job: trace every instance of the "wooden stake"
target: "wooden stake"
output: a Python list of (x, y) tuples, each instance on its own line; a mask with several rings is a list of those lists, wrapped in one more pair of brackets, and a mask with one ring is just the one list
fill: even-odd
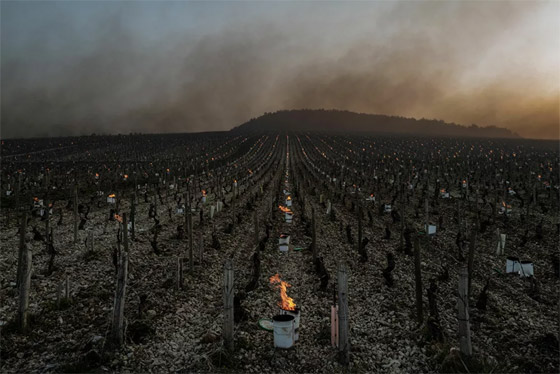
[(468, 285), (468, 267), (462, 266), (459, 271), (459, 284), (458, 307), (459, 333), (459, 341), (461, 353), (466, 356), (471, 356), (472, 354), (471, 336), (469, 318)]
[(421, 263), (419, 239), (416, 236), (414, 243), (414, 255), (415, 273), (416, 295), (416, 299), (417, 321), (420, 326), (423, 322), (423, 313), (422, 290)]
[(131, 211), (130, 215), (131, 223), (131, 240), (134, 241), (135, 239), (135, 225), (136, 205), (136, 190), (135, 188), (134, 194), (131, 199)]
[(70, 283), (68, 275), (66, 275), (65, 280), (65, 297), (66, 301), (70, 301)]
[(203, 254), (204, 248), (203, 237), (203, 233), (201, 230), (199, 233), (199, 263), (202, 268), (203, 262)]
[(473, 273), (474, 251), (475, 253), (476, 232), (477, 231), (473, 229), (471, 233), (470, 241), (469, 245), (468, 262), (468, 294), (470, 297), (472, 288), (471, 288)]
[(74, 189), (74, 232), (73, 243), (76, 244), (78, 239), (78, 189), (77, 184), (75, 184)]
[(123, 235), (124, 251), (128, 253), (129, 248), (128, 243), (128, 226), (127, 217), (126, 213), (123, 213), (122, 219), (123, 221), (122, 226), (123, 224)]
[(347, 366), (349, 363), (349, 353), (350, 349), (349, 344), (349, 327), (348, 304), (348, 295), (347, 272), (346, 265), (340, 264), (338, 270), (338, 295), (339, 307), (338, 311), (339, 331), (339, 362), (343, 365)]
[(362, 208), (360, 200), (358, 199), (358, 246), (358, 250), (362, 255), (362, 238), (363, 234), (362, 221)]
[(21, 281), (19, 287), (19, 301), (18, 318), (19, 328), (22, 333), (26, 332), (28, 328), (28, 323), (27, 316), (28, 318), (29, 299), (31, 282), (32, 268), (32, 252), (29, 243), (26, 242), (23, 249), (21, 273)]
[(182, 288), (183, 284), (183, 260), (181, 256), (177, 257), (177, 289), (179, 290)]
[(125, 301), (128, 266), (128, 252), (122, 251), (121, 255), (117, 278), (116, 292), (114, 302), (112, 326), (111, 336), (113, 344), (120, 347), (124, 342), (124, 315)]
[(193, 238), (194, 234), (193, 229), (193, 221), (190, 207), (190, 203), (189, 206), (188, 213), (188, 222), (189, 228), (188, 226), (189, 244), (189, 270), (190, 274), (193, 274), (194, 270), (193, 248)]
[(224, 272), (224, 291), (223, 295), (224, 299), (224, 318), (223, 337), (225, 346), (229, 351), (233, 351), (234, 347), (234, 340), (233, 336), (234, 328), (234, 305), (233, 301), (234, 297), (234, 274), (233, 265), (231, 259), (225, 261)]
[(19, 248), (18, 259), (18, 263), (16, 280), (16, 284), (19, 288), (22, 282), (22, 275), (24, 266), (25, 258), (25, 237), (27, 229), (27, 213), (25, 212), (21, 214), (20, 235)]
[(255, 242), (255, 246), (256, 250), (258, 250), (259, 240), (259, 235), (258, 218), (258, 214), (257, 210), (255, 210), (254, 217), (254, 233), (255, 237), (254, 238)]
[(313, 259), (313, 263), (314, 265), (316, 261), (318, 256), (317, 244), (316, 239), (316, 221), (315, 210), (313, 206), (312, 208), (312, 249)]

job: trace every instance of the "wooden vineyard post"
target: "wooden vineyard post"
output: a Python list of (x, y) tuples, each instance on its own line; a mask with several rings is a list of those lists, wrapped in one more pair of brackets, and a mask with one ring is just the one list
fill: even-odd
[(462, 266), (459, 271), (459, 284), (458, 307), (459, 335), (460, 350), (463, 355), (471, 357), (472, 353), (471, 336), (469, 319), (468, 284), (468, 267)]
[(76, 244), (78, 239), (78, 191), (77, 184), (75, 184), (74, 189), (74, 199), (73, 204), (74, 212), (74, 232), (73, 243)]
[(127, 217), (126, 213), (123, 213), (123, 218), (122, 216), (123, 224), (122, 222), (123, 230), (123, 235), (124, 251), (128, 253), (129, 248), (128, 245), (128, 226)]
[(117, 278), (117, 282), (114, 303), (112, 325), (111, 336), (113, 344), (120, 347), (124, 342), (124, 315), (125, 301), (128, 266), (128, 252), (122, 251), (121, 255)]
[(402, 194), (400, 200), (401, 213), (401, 217), (400, 234), (400, 249), (403, 250), (404, 248), (404, 236), (405, 216), (405, 206), (403, 203)]
[(414, 243), (414, 253), (415, 275), (416, 300), (417, 320), (418, 324), (421, 325), (423, 321), (423, 314), (422, 291), (421, 263), (420, 253), (420, 249), (419, 240), (416, 236)]
[(14, 208), (16, 212), (16, 220), (18, 219), (19, 207), (19, 201), (21, 192), (21, 172), (18, 172), (18, 182), (17, 189), (15, 195), (15, 204)]
[(65, 297), (66, 301), (70, 301), (71, 296), (70, 287), (70, 281), (68, 276), (66, 273), (65, 280)]
[(202, 268), (203, 262), (204, 242), (203, 239), (203, 233), (201, 230), (199, 233), (199, 263)]
[(315, 210), (313, 206), (312, 209), (312, 247), (313, 261), (314, 265), (317, 259), (318, 255), (318, 254), (316, 238), (316, 219)]
[(187, 213), (185, 214), (188, 214), (188, 224), (189, 246), (189, 270), (190, 274), (193, 274), (194, 267), (193, 248), (193, 238), (194, 234), (193, 229), (193, 220), (189, 203), (189, 208)]
[(254, 216), (254, 231), (255, 239), (254, 237), (255, 242), (255, 246), (256, 250), (258, 250), (259, 240), (259, 231), (258, 220), (258, 216), (257, 211), (255, 211)]
[(179, 291), (182, 287), (183, 285), (183, 258), (180, 256), (178, 256), (177, 259), (177, 288)]
[(362, 219), (362, 209), (360, 200), (358, 197), (358, 250), (361, 255), (362, 253), (362, 238), (363, 234)]
[(228, 259), (225, 263), (224, 270), (224, 318), (223, 337), (225, 346), (229, 351), (233, 351), (234, 347), (234, 340), (233, 336), (234, 328), (234, 275), (232, 260)]
[(339, 331), (339, 362), (343, 365), (347, 366), (349, 363), (349, 327), (348, 304), (348, 295), (347, 272), (346, 265), (340, 264), (338, 270), (338, 295), (339, 307), (338, 311)]
[(16, 279), (16, 285), (19, 286), (22, 282), (22, 276), (25, 258), (24, 259), (25, 253), (25, 237), (27, 229), (27, 214), (25, 211), (22, 215), (20, 226), (20, 239), (19, 244), (18, 263)]
[(429, 237), (429, 208), (428, 199), (426, 199), (425, 202), (425, 226), (426, 236)]
[(470, 298), (472, 287), (471, 289), (473, 273), (473, 268), (474, 256), (476, 240), (476, 231), (473, 229), (471, 233), (470, 241), (469, 245), (468, 262), (468, 294)]
[(89, 252), (92, 253), (94, 252), (94, 240), (93, 231), (89, 231), (88, 234), (88, 242)]
[(32, 253), (29, 244), (25, 241), (22, 252), (21, 277), (19, 287), (19, 301), (18, 318), (19, 328), (22, 333), (26, 332), (28, 325), (27, 316), (28, 318), (29, 299), (31, 282), (32, 268)]
[(131, 240), (135, 242), (135, 225), (136, 207), (136, 187), (131, 199), (131, 211), (130, 215), (131, 225)]

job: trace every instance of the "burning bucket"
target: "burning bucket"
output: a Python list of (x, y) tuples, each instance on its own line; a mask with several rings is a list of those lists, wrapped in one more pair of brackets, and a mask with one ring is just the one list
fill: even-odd
[(300, 310), (297, 306), (294, 310), (290, 310), (280, 309), (280, 314), (283, 315), (289, 315), (294, 317), (294, 341), (297, 341), (299, 338), (300, 315)]
[(278, 348), (282, 348), (286, 349), (292, 347), (295, 341), (294, 333), (295, 327), (295, 316), (286, 314), (281, 314), (273, 317), (274, 339), (274, 346)]
[(287, 196), (286, 201), (285, 199), (285, 204), (287, 207), (291, 207), (292, 205), (292, 201), (291, 196)]

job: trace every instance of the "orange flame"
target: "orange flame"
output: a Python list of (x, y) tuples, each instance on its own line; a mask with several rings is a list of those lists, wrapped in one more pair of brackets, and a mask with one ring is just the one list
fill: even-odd
[(279, 288), (280, 290), (281, 301), (278, 302), (278, 306), (280, 306), (283, 310), (287, 310), (294, 311), (297, 306), (291, 297), (287, 296), (287, 287), (291, 287), (290, 284), (280, 279), (280, 275), (278, 273), (269, 278), (270, 284), (276, 284), (276, 288)]
[(289, 196), (288, 195), (287, 200), (291, 200), (291, 196)]
[(117, 196), (115, 194), (111, 194), (107, 196), (110, 198), (114, 198)]
[(120, 215), (116, 214), (114, 214), (114, 217), (118, 222), (123, 223), (123, 219)]
[(99, 173), (95, 173), (95, 177), (99, 177)]
[(289, 208), (279, 205), (279, 209), (285, 213), (292, 213), (292, 212)]
[(202, 196), (206, 196), (206, 191), (204, 190), (202, 190)]
[(124, 179), (128, 179), (128, 175), (126, 173), (124, 176)]
[(34, 197), (33, 199), (36, 203), (37, 202), (39, 201), (38, 197)]

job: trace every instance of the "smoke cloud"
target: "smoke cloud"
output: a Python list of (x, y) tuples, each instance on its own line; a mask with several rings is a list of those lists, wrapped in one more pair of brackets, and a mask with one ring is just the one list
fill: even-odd
[(560, 46), (559, 3), (456, 2), (398, 3), (212, 3), (204, 10), (204, 4), (182, 3), (167, 6), (172, 3), (152, 4), (125, 2), (101, 6), (78, 2), (17, 4), (2, 2), (1, 111), (2, 138), (102, 133), (211, 131), (227, 130), (263, 113), (283, 109), (312, 108), (330, 108), (372, 113), (441, 119), (462, 124), (492, 125), (506, 127), (526, 137), (559, 138)]

